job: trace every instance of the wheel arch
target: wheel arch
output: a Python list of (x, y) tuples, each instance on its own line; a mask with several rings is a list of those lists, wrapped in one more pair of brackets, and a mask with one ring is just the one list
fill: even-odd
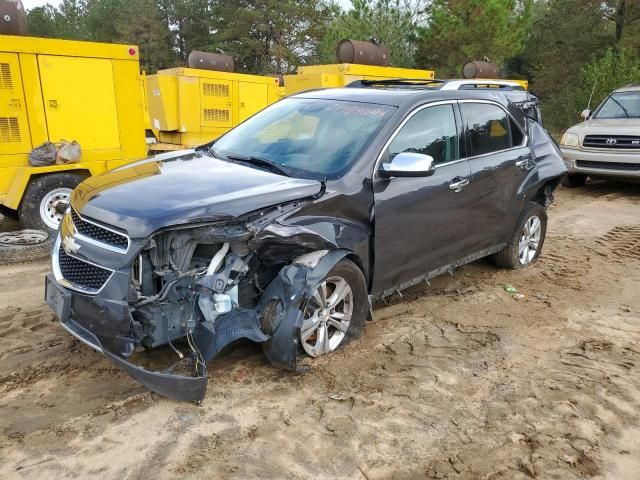
[(546, 208), (553, 202), (554, 197), (554, 193), (556, 189), (559, 185), (563, 177), (557, 177), (546, 181), (530, 192), (530, 195), (527, 195), (530, 201), (534, 202)]
[(71, 173), (75, 174), (79, 173), (86, 176), (87, 178), (100, 172), (92, 172), (92, 169), (85, 166), (79, 166), (76, 168), (56, 169), (52, 167), (43, 167), (46, 171), (37, 170), (33, 167), (26, 167), (21, 169), (16, 173), (4, 203), (7, 208), (14, 210), (19, 210), (27, 190), (32, 183), (43, 177), (55, 174)]

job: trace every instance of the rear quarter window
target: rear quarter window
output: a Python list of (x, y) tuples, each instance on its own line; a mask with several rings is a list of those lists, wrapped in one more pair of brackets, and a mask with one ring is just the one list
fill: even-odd
[(503, 109), (495, 105), (480, 103), (464, 103), (460, 105), (470, 149), (469, 156), (484, 155), (522, 145), (524, 141), (524, 134), (516, 123)]

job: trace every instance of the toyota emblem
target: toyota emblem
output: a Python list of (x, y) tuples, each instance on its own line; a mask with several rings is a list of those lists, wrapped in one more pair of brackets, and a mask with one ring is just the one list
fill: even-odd
[(615, 138), (609, 138), (606, 140), (606, 144), (609, 145), (614, 145), (618, 142), (617, 141)]

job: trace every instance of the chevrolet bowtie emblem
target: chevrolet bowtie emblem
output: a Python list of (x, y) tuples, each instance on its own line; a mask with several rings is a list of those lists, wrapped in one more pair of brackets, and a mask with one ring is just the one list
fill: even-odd
[(81, 247), (75, 240), (72, 236), (66, 236), (62, 239), (62, 243), (64, 251), (68, 254), (75, 254), (79, 251)]

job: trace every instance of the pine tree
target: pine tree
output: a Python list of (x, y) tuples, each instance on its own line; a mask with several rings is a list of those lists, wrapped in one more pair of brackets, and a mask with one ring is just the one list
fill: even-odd
[(522, 51), (530, 24), (533, 0), (434, 0), (429, 9), (430, 21), (427, 27), (422, 30), (417, 55), (417, 64), (421, 67), (435, 67), (439, 76), (459, 76), (462, 67), (466, 62), (486, 58), (502, 66), (505, 60), (516, 55)]

